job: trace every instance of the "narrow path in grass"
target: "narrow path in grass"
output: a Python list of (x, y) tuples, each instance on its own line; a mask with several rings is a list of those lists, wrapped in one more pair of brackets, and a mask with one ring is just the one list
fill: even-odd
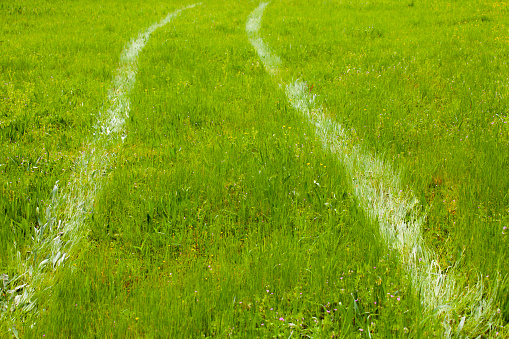
[[(51, 203), (46, 212), (45, 221), (39, 221), (39, 227), (35, 229), (35, 236), (31, 250), (26, 258), (18, 255), (14, 264), (18, 275), (13, 277), (2, 275), (3, 282), (12, 288), (8, 291), (11, 301), (10, 307), (2, 307), (1, 318), (7, 317), (14, 324), (22, 315), (37, 313), (36, 292), (52, 287), (52, 272), (62, 265), (72, 252), (78, 250), (75, 246), (86, 233), (82, 226), (88, 215), (92, 212), (96, 193), (101, 189), (104, 177), (111, 168), (110, 163), (126, 136), (124, 128), (125, 120), (129, 117), (130, 107), (129, 95), (134, 85), (136, 78), (138, 56), (155, 30), (167, 24), (184, 10), (196, 7), (194, 4), (174, 11), (142, 32), (126, 46), (120, 57), (120, 63), (108, 94), (108, 99), (104, 110), (98, 118), (92, 140), (75, 163), (74, 174), (60, 194), (57, 181), (51, 194)], [(13, 324), (11, 329), (16, 337), (17, 331)]]
[(411, 278), (413, 286), (420, 291), (421, 300), (426, 312), (443, 318), (444, 333), (447, 337), (479, 334), (486, 333), (498, 319), (495, 302), (495, 292), (483, 297), (484, 292), (482, 280), (478, 281), (476, 285), (469, 288), (458, 284), (454, 265), (446, 268), (440, 267), (434, 252), (425, 246), (421, 233), (421, 226), (426, 217), (413, 193), (403, 188), (397, 173), (390, 164), (376, 157), (354, 140), (348, 132), (327, 113), (327, 109), (315, 103), (315, 96), (311, 95), (305, 82), (298, 80), (285, 86), (278, 70), (281, 60), (264, 42), (259, 33), (263, 13), (268, 3), (261, 3), (250, 15), (246, 24), (246, 30), (249, 40), (257, 52), (267, 71), (280, 85), (285, 87), (288, 100), (294, 108), (306, 117), (315, 128), (316, 134), (323, 146), (338, 158), (345, 168), (355, 195), (367, 215), (379, 224), (381, 232), (389, 246), (397, 250), (406, 269)]

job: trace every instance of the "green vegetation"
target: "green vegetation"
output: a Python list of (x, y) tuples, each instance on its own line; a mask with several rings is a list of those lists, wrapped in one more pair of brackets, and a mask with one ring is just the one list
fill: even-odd
[[(155, 31), (139, 57), (137, 80), (131, 95), (131, 113), (125, 127), (127, 138), (115, 152), (91, 214), (82, 228), (88, 232), (62, 268), (49, 272), (47, 284), (37, 292), (37, 312), (17, 315), (16, 326), (20, 337), (290, 337), (440, 337), (440, 321), (422, 311), (418, 291), (412, 288), (397, 255), (381, 239), (376, 221), (369, 220), (358, 205), (342, 166), (316, 140), (313, 128), (287, 103), (284, 90), (266, 73), (244, 30), (247, 16), (259, 3), (206, 1)], [(429, 211), (423, 231), (426, 243), (435, 250), (444, 269), (455, 262), (465, 278), (460, 284), (474, 284), (482, 274), (487, 293), (497, 287), (500, 321), (483, 337), (506, 337), (509, 318), (509, 285), (502, 280), (508, 273), (509, 179), (508, 55), (509, 49), (508, 4), (495, 1), (339, 1), (317, 2), (276, 0), (265, 11), (261, 35), (282, 60), (281, 75), (286, 82), (299, 78), (308, 83), (310, 92), (369, 149), (395, 164), (406, 185)], [(54, 182), (67, 183), (72, 176), (74, 163), (91, 138), (98, 114), (103, 108), (125, 44), (150, 25), (189, 2), (82, 1), (62, 4), (40, 1), (21, 1), (0, 5), (0, 207), (0, 272), (15, 276), (14, 258), (18, 250), (23, 258), (30, 249), (35, 228), (42, 224)], [(0, 325), (2, 337), (11, 325), (5, 317)], [(10, 300), (1, 284), (0, 303)]]
[[(507, 253), (507, 237), (502, 237), (503, 227), (509, 223), (509, 178), (506, 174), (509, 163), (509, 120), (508, 109), (509, 69), (506, 59), (509, 49), (509, 36), (506, 4), (499, 2), (464, 1), (460, 3), (440, 1), (418, 2), (413, 6), (398, 1), (378, 1), (363, 4), (316, 6), (309, 7), (287, 6), (275, 2), (266, 13), (262, 30), (267, 42), (289, 64), (287, 78), (303, 78), (344, 125), (355, 128), (359, 136), (371, 149), (400, 167), (407, 184), (423, 202), (431, 207), (424, 231), (428, 241), (441, 254), (444, 263), (457, 260), (457, 250), (464, 251), (465, 264), (485, 272), (494, 272)], [(294, 35), (293, 28), (299, 25), (308, 27)], [(509, 265), (502, 265), (503, 273), (509, 273)], [(325, 14), (332, 12), (342, 12), (340, 17)]]

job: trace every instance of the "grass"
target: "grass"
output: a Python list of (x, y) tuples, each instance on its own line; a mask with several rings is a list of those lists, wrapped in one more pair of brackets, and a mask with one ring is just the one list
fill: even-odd
[(368, 147), (391, 161), (401, 169), (406, 184), (430, 210), (424, 230), (425, 239), (440, 255), (443, 266), (447, 267), (461, 258), (466, 271), (480, 271), (492, 276), (497, 272), (506, 275), (509, 267), (504, 264), (507, 254), (507, 238), (503, 233), (509, 219), (508, 198), (509, 180), (504, 174), (508, 163), (509, 130), (507, 112), (507, 64), (502, 60), (508, 49), (507, 21), (504, 15), (508, 8), (504, 3), (468, 1), (461, 4), (445, 2), (432, 2), (411, 6), (396, 2), (386, 1), (357, 6), (343, 6), (341, 20), (324, 14), (337, 9), (337, 4), (331, 3), (327, 6), (316, 6), (305, 10), (309, 28), (296, 37), (290, 31), (304, 16), (298, 5), (286, 8), (276, 2), (267, 14), (264, 27), (268, 43), (286, 60), (293, 61), (286, 77), (303, 77), (344, 125), (353, 127)]
[[(377, 224), (360, 209), (343, 167), (322, 148), (311, 127), (287, 102), (284, 92), (265, 70), (245, 34), (246, 17), (259, 3), (206, 1), (154, 32), (139, 57), (138, 72), (131, 98), (131, 114), (125, 128), (128, 136), (115, 155), (94, 204), (94, 211), (82, 227), (88, 232), (62, 268), (48, 273), (48, 290), (37, 291), (37, 318), (31, 314), (17, 315), (16, 328), (23, 337), (276, 337), (280, 336), (347, 337), (433, 337), (441, 334), (441, 324), (422, 310), (418, 291), (413, 289), (396, 253), (381, 240)], [(366, 147), (395, 165), (404, 183), (429, 211), (423, 231), (426, 243), (435, 250), (444, 268), (458, 261), (467, 286), (483, 276), (487, 291), (498, 287), (501, 319), (485, 337), (503, 336), (509, 316), (508, 286), (494, 283), (507, 275), (507, 228), (509, 216), (507, 165), (509, 135), (507, 112), (507, 5), (499, 2), (407, 2), (387, 1), (311, 4), (305, 1), (271, 3), (265, 13), (260, 34), (282, 59), (281, 76), (287, 82), (300, 77), (341, 124), (353, 129)], [(165, 15), (189, 3), (79, 2), (58, 5), (39, 1), (0, 5), (4, 37), (0, 45), (0, 175), (2, 179), (0, 239), (0, 269), (11, 277), (15, 275), (14, 256), (30, 250), (34, 229), (42, 220), (55, 181), (69, 182), (74, 162), (91, 137), (97, 114), (102, 109), (123, 48), (132, 38)], [(10, 325), (6, 320), (0, 328), (6, 334)], [(3, 288), (1, 302), (9, 300)]]

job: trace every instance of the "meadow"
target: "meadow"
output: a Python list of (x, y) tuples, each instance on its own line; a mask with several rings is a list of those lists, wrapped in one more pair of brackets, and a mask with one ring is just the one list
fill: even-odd
[[(63, 261), (41, 268), (42, 278), (31, 282), (29, 266), (38, 267), (44, 258), (37, 256), (37, 240), (55, 200), (79, 172), (78, 158), (93, 147), (99, 119), (110, 105), (108, 97), (125, 46), (148, 27), (191, 2), (181, 1), (86, 1), (62, 2), (26, 0), (0, 3), (0, 275), (0, 332), (1, 336), (66, 338), (73, 337), (269, 338), (274, 337), (352, 338), (509, 337), (508, 227), (509, 223), (509, 66), (509, 6), (506, 2), (469, 0), (274, 1), (266, 6), (259, 34), (281, 60), (277, 79), (270, 75), (249, 39), (245, 26), (258, 1), (207, 1), (184, 11), (153, 33), (138, 57), (136, 79), (130, 93), (130, 113), (116, 141), (103, 146), (109, 162), (100, 170), (100, 185)], [(466, 290), (482, 282), (481, 297), (491, 302), (496, 312), (478, 328), (463, 327), (464, 319), (476, 316), (472, 304), (455, 309), (453, 300), (444, 300), (440, 309), (427, 311), (399, 252), (383, 238), (378, 223), (360, 203), (345, 165), (324, 146), (311, 123), (292, 106), (281, 83), (291, 83), (298, 79), (305, 82), (309, 94), (368, 151), (388, 163), (399, 173), (402, 188), (416, 196), (425, 219), (421, 231), (425, 245), (432, 249), (443, 272), (454, 271), (458, 288)], [(35, 293), (24, 309), (14, 302), (27, 288), (30, 283)], [(444, 325), (440, 310), (454, 307), (454, 320)], [(54, 220), (63, 220), (65, 206), (59, 206)], [(449, 324), (456, 332), (444, 331)]]

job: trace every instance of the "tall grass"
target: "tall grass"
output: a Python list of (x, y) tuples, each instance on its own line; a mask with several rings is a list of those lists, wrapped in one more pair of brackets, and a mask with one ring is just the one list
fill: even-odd
[[(421, 302), (427, 314), (432, 313), (443, 319), (444, 336), (476, 336), (490, 330), (500, 322), (496, 320), (501, 310), (496, 308), (501, 300), (505, 297), (505, 293), (499, 293), (499, 285), (502, 280), (498, 272), (495, 281), (495, 285), (487, 288), (481, 276), (475, 283), (463, 284), (463, 274), (456, 263), (451, 263), (444, 269), (433, 250), (423, 243), (421, 228), (426, 216), (415, 197), (410, 193), (402, 189), (398, 174), (394, 173), (391, 165), (370, 153), (359, 141), (354, 140), (355, 130), (347, 131), (341, 124), (335, 123), (325, 108), (316, 104), (316, 94), (309, 93), (311, 89), (306, 82), (298, 80), (293, 84), (285, 85), (288, 99), (294, 108), (305, 116), (311, 125), (313, 124), (325, 148), (330, 150), (332, 155), (344, 164), (348, 176), (352, 177), (351, 186), (361, 205), (368, 215), (380, 225), (380, 231), (388, 246), (397, 250), (412, 282), (414, 289), (420, 290)], [(251, 43), (259, 55), (267, 71), (281, 83), (278, 76), (281, 59), (271, 51), (259, 35), (260, 22), (267, 3), (263, 3), (252, 12), (246, 23), (246, 30)]]
[[(412, 288), (397, 254), (386, 247), (376, 226), (359, 207), (344, 167), (323, 150), (314, 130), (286, 101), (285, 92), (265, 71), (245, 32), (245, 21), (257, 3), (208, 1), (155, 32), (139, 57), (138, 74), (131, 96), (131, 115), (126, 124), (127, 137), (116, 153), (85, 227), (89, 230), (79, 250), (58, 270), (51, 274), (52, 289), (37, 291), (39, 318), (16, 325), (20, 336), (29, 337), (221, 337), (334, 336), (353, 337), (433, 337), (441, 334), (441, 325), (423, 315), (419, 292)], [(432, 3), (384, 1), (343, 4), (339, 2), (317, 3), (280, 1), (267, 8), (261, 33), (282, 60), (281, 75), (285, 80), (303, 78), (320, 101), (347, 127), (353, 127), (362, 143), (401, 170), (403, 185), (409, 187), (430, 212), (424, 228), (425, 242), (436, 250), (444, 264), (462, 258), (460, 265), (467, 281), (476, 281), (481, 272), (488, 287), (495, 274), (507, 275), (504, 227), (507, 223), (506, 176), (504, 121), (487, 119), (503, 112), (505, 45), (498, 41), (507, 22), (497, 2)], [(41, 219), (55, 181), (67, 182), (75, 160), (90, 136), (96, 116), (105, 100), (123, 48), (137, 33), (187, 3), (79, 2), (57, 6), (36, 1), (0, 6), (2, 28), (8, 35), (0, 45), (1, 111), (0, 175), (2, 179), (0, 238), (0, 269), (12, 275), (12, 254), (29, 250), (39, 208)], [(483, 45), (479, 63), (464, 63), (474, 59), (473, 49)], [(508, 303), (500, 298), (498, 306), (507, 318)], [(463, 20), (478, 9), (480, 22)], [(453, 28), (461, 28), (464, 41), (452, 37)], [(485, 336), (503, 335), (504, 328), (496, 327)], [(463, 54), (453, 56), (451, 45), (460, 48)]]

